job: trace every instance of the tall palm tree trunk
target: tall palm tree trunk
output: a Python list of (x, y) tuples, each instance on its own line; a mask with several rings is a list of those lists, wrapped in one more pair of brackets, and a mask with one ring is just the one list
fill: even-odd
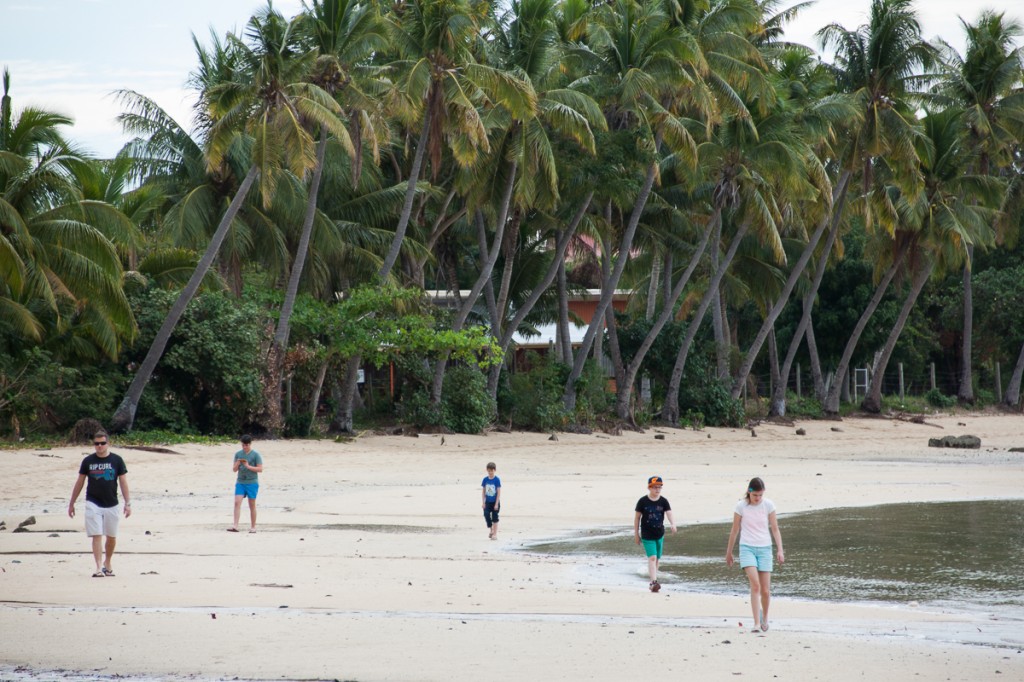
[(837, 416), (839, 411), (839, 404), (840, 392), (845, 381), (843, 379), (849, 368), (849, 364), (858, 342), (871, 317), (879, 305), (884, 294), (896, 273), (902, 265), (907, 251), (905, 247), (901, 247), (888, 270), (886, 271), (878, 285), (872, 298), (863, 312), (849, 338), (835, 372), (835, 379), (827, 394), (823, 410), (828, 415)]
[(866, 412), (877, 413), (881, 411), (881, 394), (884, 375), (887, 365), (911, 312), (924, 286), (931, 275), (935, 265), (931, 261), (921, 267), (911, 283), (910, 289), (899, 314), (880, 355), (876, 361), (865, 397), (860, 407)]
[[(610, 304), (629, 257), (632, 242), (654, 183), (658, 168), (657, 162), (653, 162), (649, 168), (643, 184), (636, 199), (628, 224), (622, 237), (615, 266), (609, 277), (602, 284), (602, 294), (574, 362), (572, 369), (564, 387), (563, 396), (563, 404), (566, 411), (571, 413), (575, 409), (576, 397), (576, 383), (582, 373), (583, 367), (592, 347), (598, 330), (601, 326), (600, 322)], [(660, 147), (660, 139), (656, 141), (655, 148)]]
[[(715, 343), (716, 376), (723, 379), (729, 375), (729, 352), (731, 341), (727, 332), (727, 322), (724, 309), (725, 301), (720, 288), (715, 294), (711, 304), (713, 335)], [(718, 251), (716, 248), (714, 256), (715, 262), (712, 266), (717, 268)]]
[(413, 204), (416, 192), (416, 188), (428, 139), (431, 120), (431, 107), (429, 101), (425, 111), (422, 126), (411, 170), (400, 216), (392, 243), (386, 256), (378, 272), (378, 278), (382, 281), (388, 277), (399, 255), (412, 213)]
[[(657, 302), (662, 276), (662, 268), (665, 262), (656, 249), (652, 254), (652, 271), (648, 287), (647, 298), (645, 310), (645, 321), (653, 321), (657, 308)], [(640, 397), (638, 401), (641, 405), (650, 399), (651, 394), (650, 377), (646, 374), (641, 377)], [(665, 279), (671, 278), (671, 273), (666, 273)]]
[(1020, 398), (1022, 379), (1024, 376), (1024, 343), (1022, 346), (1010, 380), (1003, 398), (1003, 405), (1008, 408), (1013, 409), (1018, 409)]
[(315, 423), (323, 386), (332, 359), (329, 354), (322, 362), (314, 382), (314, 391), (309, 403), (310, 423), (310, 432), (312, 432)]
[[(826, 242), (818, 257), (811, 286), (804, 296), (801, 318), (791, 340), (781, 371), (782, 377), (788, 377), (800, 345), (802, 338), (806, 335), (815, 384), (815, 389), (818, 399), (823, 402), (825, 397), (824, 387), (811, 320), (814, 303), (826, 269), (828, 259), (838, 234), (842, 209), (845, 203), (850, 176), (849, 171), (845, 171), (837, 188), (841, 190), (837, 198), (833, 203), (832, 220)], [(770, 401), (769, 416), (785, 416), (785, 387), (776, 386)]]
[[(660, 332), (675, 313), (678, 300), (705, 252), (712, 234), (718, 232), (714, 222), (720, 222), (720, 212), (715, 217), (704, 231), (700, 242), (696, 247), (687, 267), (676, 282), (670, 294), (665, 300), (663, 309), (641, 344), (623, 375), (622, 383), (618, 387), (616, 406), (616, 412), (619, 418), (624, 419), (628, 417), (629, 400), (639, 368)], [(666, 277), (670, 276), (671, 272), (667, 272)]]
[(605, 325), (608, 337), (608, 355), (611, 360), (613, 368), (615, 381), (617, 387), (623, 382), (624, 372), (622, 361), (622, 356), (617, 331), (617, 325), (614, 308), (610, 306), (606, 309), (605, 316)]
[[(686, 334), (678, 352), (671, 376), (662, 412), (662, 420), (674, 425), (678, 423), (679, 417), (679, 407), (678, 394), (686, 361), (700, 325), (709, 306), (715, 299), (715, 293), (721, 282), (738, 249), (739, 245), (750, 226), (750, 221), (745, 221), (740, 227), (734, 237), (728, 251), (716, 270), (687, 330)], [(716, 219), (720, 221), (720, 214)]]
[(773, 327), (768, 336), (768, 346), (771, 384), (773, 387), (781, 385), (785, 388), (787, 383), (781, 373), (778, 358), (778, 349), (775, 331)]
[(238, 212), (258, 174), (258, 166), (252, 165), (238, 189), (190, 279), (175, 302), (157, 333), (152, 344), (122, 400), (111, 419), (110, 427), (113, 432), (126, 432), (132, 428), (137, 408), (142, 394), (156, 367), (177, 324), (210, 268)]
[[(802, 275), (827, 227), (831, 227), (831, 236), (834, 236), (839, 224), (839, 212), (834, 210), (831, 214), (831, 221), (828, 215), (824, 216), (793, 267), (777, 300), (766, 316), (739, 369), (732, 387), (731, 395), (734, 400), (740, 396), (742, 389), (765, 340), (774, 328), (774, 324), (786, 305), (797, 282)], [(845, 188), (851, 176), (850, 171), (845, 171), (833, 195), (845, 197)], [(801, 339), (795, 338), (797, 345)], [(788, 369), (783, 375), (788, 376)], [(828, 250), (824, 254), (827, 259)]]
[(264, 363), (262, 409), (256, 420), (269, 434), (277, 434), (283, 426), (281, 407), (281, 390), (284, 361), (290, 335), (290, 322), (307, 256), (317, 209), (318, 192), (321, 184), (328, 136), (327, 128), (322, 126), (316, 152), (316, 165), (311, 179), (302, 229), (274, 336)]
[(973, 265), (974, 245), (968, 243), (967, 252), (967, 261), (964, 266), (962, 287), (963, 295), (963, 323), (961, 353), (961, 371), (958, 392), (958, 399), (965, 403), (974, 403), (972, 368), (973, 305), (972, 269)]
[(817, 347), (812, 314), (808, 319), (805, 333), (808, 349), (809, 360), (811, 367), (812, 381), (814, 389), (814, 393), (819, 405), (824, 403), (826, 396), (826, 391), (824, 377), (821, 366), (820, 357)]
[[(825, 397), (824, 384), (822, 377), (813, 330), (812, 317), (813, 305), (824, 273), (824, 269), (836, 235), (836, 231), (832, 231), (819, 258), (811, 288), (804, 297), (801, 318), (794, 333), (780, 371), (781, 376), (788, 378), (801, 342), (806, 337), (809, 355), (811, 359), (811, 369), (814, 380), (815, 393), (819, 401), (823, 402)], [(768, 416), (784, 416), (786, 411), (786, 386), (775, 386), (770, 402)]]
[(573, 353), (569, 321), (568, 290), (567, 276), (564, 259), (558, 262), (557, 282), (558, 308), (557, 335), (561, 362), (571, 366), (573, 362)]
[(503, 313), (508, 310), (508, 303), (510, 295), (512, 278), (515, 268), (515, 260), (519, 245), (518, 230), (507, 231), (504, 236), (502, 251), (504, 261), (496, 304), (498, 310)]
[[(518, 308), (515, 315), (501, 331), (499, 344), (503, 353), (507, 353), (509, 346), (516, 331), (531, 312), (541, 297), (548, 289), (556, 276), (559, 263), (563, 263), (566, 249), (592, 202), (594, 191), (591, 190), (580, 205), (577, 211), (567, 226), (559, 232), (554, 253), (552, 259), (544, 276), (527, 298)], [(488, 376), (488, 390), (493, 398), (496, 397), (500, 375), (500, 367), (496, 366)], [(503, 317), (505, 310), (495, 310), (498, 316)]]
[[(489, 281), (504, 240), (506, 226), (517, 170), (517, 162), (510, 163), (508, 180), (503, 194), (496, 225), (493, 245), (486, 255), (475, 283), (452, 323), (452, 330), (456, 332), (461, 331), (472, 309), (476, 304), (485, 285)], [(435, 405), (440, 403), (447, 360), (451, 353), (445, 352), (437, 359), (431, 390), (431, 400)]]
[(330, 426), (331, 431), (350, 433), (354, 431), (354, 415), (355, 395), (358, 388), (358, 371), (361, 365), (361, 356), (355, 356), (346, 360), (344, 373), (340, 384), (338, 406)]

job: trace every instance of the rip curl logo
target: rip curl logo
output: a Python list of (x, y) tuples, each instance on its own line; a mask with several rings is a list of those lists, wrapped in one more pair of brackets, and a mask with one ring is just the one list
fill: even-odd
[(116, 474), (111, 463), (104, 462), (106, 463), (95, 463), (89, 465), (89, 476), (95, 479), (111, 481), (116, 479)]

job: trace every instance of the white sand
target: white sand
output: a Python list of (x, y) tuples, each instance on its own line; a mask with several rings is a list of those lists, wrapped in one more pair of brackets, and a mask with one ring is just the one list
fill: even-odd
[[(59, 678), (65, 671), (162, 679), (205, 678), (391, 680), (633, 680), (667, 673), (671, 679), (905, 680), (1024, 680), (1024, 624), (912, 606), (888, 607), (774, 600), (769, 634), (751, 634), (745, 584), (737, 575), (736, 597), (688, 593), (668, 583), (659, 595), (648, 593), (641, 550), (634, 565), (516, 551), (533, 542), (595, 528), (628, 528), (647, 475), (662, 475), (685, 541), (686, 524), (728, 520), (747, 479), (760, 474), (781, 512), (910, 501), (1024, 499), (1024, 456), (1007, 450), (1024, 444), (1020, 416), (936, 417), (924, 425), (882, 419), (800, 423), (808, 435), (798, 437), (793, 426), (759, 425), (756, 439), (745, 429), (655, 430), (618, 436), (520, 433), (475, 436), (364, 437), (347, 444), (326, 441), (256, 442), (264, 457), (258, 534), (224, 532), (231, 519), (233, 447), (170, 445), (179, 455), (112, 447), (127, 460), (135, 514), (122, 522), (114, 578), (91, 579), (93, 565), (79, 507), (77, 519), (66, 517), (67, 500), (85, 447), (0, 452), (7, 473), (0, 509), (8, 529), (0, 533), (0, 679)], [(495, 460), (504, 485), (500, 539), (489, 541), (480, 511), (480, 483), (487, 460)], [(928, 449), (927, 438), (967, 433), (982, 437), (981, 451)], [(37, 518), (29, 534), (10, 531), (29, 514)], [(788, 559), (797, 560), (801, 548), (789, 545)]]

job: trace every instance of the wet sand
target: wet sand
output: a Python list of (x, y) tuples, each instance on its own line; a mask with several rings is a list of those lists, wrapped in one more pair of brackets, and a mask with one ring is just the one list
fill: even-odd
[[(795, 680), (911, 679), (1004, 680), (1024, 678), (1024, 629), (984, 613), (961, 613), (916, 606), (877, 606), (776, 599), (767, 635), (750, 633), (746, 586), (738, 582), (734, 596), (689, 593), (668, 582), (659, 595), (649, 593), (640, 549), (634, 563), (530, 552), (534, 543), (591, 529), (628, 528), (647, 475), (661, 475), (685, 541), (686, 524), (726, 521), (748, 478), (761, 475), (778, 507), (785, 541), (785, 513), (843, 506), (946, 500), (1024, 499), (1024, 455), (1008, 450), (1024, 444), (1021, 416), (930, 417), (928, 425), (879, 418), (758, 426), (756, 439), (745, 429), (676, 430), (661, 428), (621, 436), (517, 433), (480, 436), (362, 437), (352, 441), (255, 442), (265, 461), (259, 500), (259, 533), (225, 533), (231, 520), (233, 447), (169, 445), (178, 455), (112, 447), (128, 461), (134, 514), (122, 522), (112, 578), (96, 579), (81, 516), (67, 518), (67, 499), (86, 447), (0, 452), (9, 473), (0, 511), (8, 529), (0, 533), (0, 679), (60, 679), (66, 670), (104, 679), (120, 674), (149, 679), (425, 680), (632, 679), (659, 672), (712, 681), (753, 675)], [(480, 482), (491, 459), (504, 485), (500, 538), (490, 542), (480, 509)], [(982, 450), (928, 449), (927, 438), (971, 433), (982, 438)], [(37, 518), (27, 534), (10, 532), (30, 514)], [(787, 559), (798, 562), (801, 548), (787, 544)]]

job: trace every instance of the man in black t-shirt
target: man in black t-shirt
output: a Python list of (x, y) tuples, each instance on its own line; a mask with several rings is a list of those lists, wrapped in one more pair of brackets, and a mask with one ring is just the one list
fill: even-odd
[(649, 493), (638, 501), (635, 508), (634, 531), (636, 544), (643, 544), (648, 559), (650, 582), (649, 588), (653, 592), (658, 592), (661, 586), (657, 579), (659, 562), (662, 555), (665, 530), (665, 520), (667, 519), (674, 534), (676, 530), (670, 504), (666, 498), (661, 497), (663, 482), (660, 476), (653, 476), (648, 479)]
[(82, 489), (86, 488), (85, 520), (86, 532), (91, 539), (96, 568), (93, 577), (115, 577), (110, 563), (115, 547), (120, 515), (118, 505), (118, 486), (124, 498), (124, 514), (126, 518), (132, 514), (125, 462), (119, 455), (109, 452), (109, 435), (104, 431), (98, 431), (93, 438), (95, 453), (85, 457), (80, 466), (79, 475), (74, 485), (68, 509), (70, 518), (75, 518), (75, 503)]

